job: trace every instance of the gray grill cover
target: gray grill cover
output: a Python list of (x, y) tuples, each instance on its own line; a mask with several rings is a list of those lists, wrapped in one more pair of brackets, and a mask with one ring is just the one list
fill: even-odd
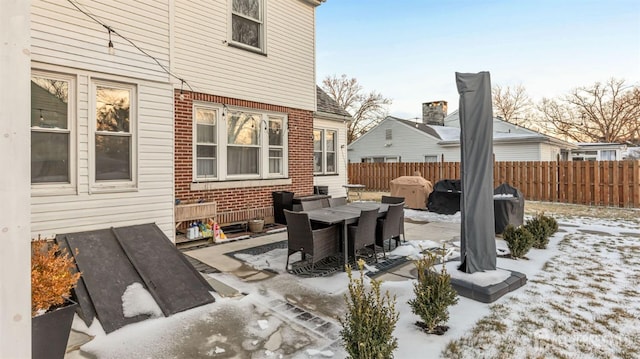
[(503, 233), (505, 228), (510, 224), (516, 227), (522, 225), (524, 221), (524, 213), (525, 199), (521, 191), (513, 187), (506, 183), (503, 183), (494, 189), (494, 195), (511, 195), (514, 197), (494, 197), (495, 234), (499, 234)]
[(493, 160), (492, 156), (493, 142), (493, 120), (490, 77), (489, 72), (481, 72), (476, 74), (466, 73), (456, 73), (456, 82), (458, 91), (460, 95), (459, 108), (460, 125), (462, 194), (461, 199), (461, 245), (462, 263), (459, 269), (467, 273), (471, 273), (496, 269), (496, 251), (494, 227), (493, 186)]

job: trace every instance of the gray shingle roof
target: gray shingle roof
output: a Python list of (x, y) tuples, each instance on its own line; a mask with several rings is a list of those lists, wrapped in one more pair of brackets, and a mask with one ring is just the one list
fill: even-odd
[(318, 86), (316, 86), (317, 92), (317, 112), (321, 112), (346, 117), (351, 120), (351, 115), (347, 111), (340, 107), (336, 101), (327, 94)]
[(424, 132), (427, 133), (432, 136), (439, 139), (442, 139), (438, 132), (436, 131), (430, 126), (420, 122), (415, 122), (413, 121), (400, 119), (393, 117), (395, 119), (400, 122)]

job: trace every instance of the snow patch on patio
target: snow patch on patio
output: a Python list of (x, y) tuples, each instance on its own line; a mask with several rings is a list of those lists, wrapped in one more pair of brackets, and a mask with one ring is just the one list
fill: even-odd
[(148, 291), (141, 283), (135, 282), (128, 286), (122, 296), (122, 307), (124, 316), (128, 318), (137, 316), (138, 315), (148, 315), (155, 318), (163, 315), (162, 310), (161, 309)]

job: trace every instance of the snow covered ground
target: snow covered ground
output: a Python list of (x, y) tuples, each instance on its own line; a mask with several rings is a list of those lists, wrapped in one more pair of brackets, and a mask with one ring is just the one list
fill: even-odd
[[(588, 357), (640, 357), (640, 210), (621, 219), (611, 215), (574, 217), (565, 209), (554, 214), (552, 205), (545, 211), (560, 222), (560, 231), (551, 238), (548, 250), (531, 249), (526, 260), (498, 259), (498, 267), (525, 273), (529, 279), (526, 285), (491, 304), (480, 303), (464, 298), (450, 308), (449, 330), (443, 336), (425, 335), (414, 323), (418, 320), (406, 302), (413, 297), (413, 279), (385, 281), (381, 287), (397, 297), (396, 308), (400, 314), (395, 333), (400, 347), (394, 353), (396, 358), (422, 358), (443, 356), (455, 358), (500, 357), (510, 358), (551, 357), (583, 358)], [(79, 319), (74, 322), (74, 328), (96, 336), (81, 348), (83, 352), (99, 358), (344, 358), (345, 354), (339, 344), (339, 325), (336, 319), (344, 313), (344, 295), (348, 282), (346, 274), (339, 273), (326, 278), (300, 278), (283, 272), (286, 249), (277, 249), (258, 256), (246, 256), (241, 259), (257, 268), (277, 272), (275, 276), (262, 281), (249, 282), (227, 273), (210, 274), (246, 294), (236, 298), (222, 298), (215, 294), (217, 302), (165, 318), (160, 317), (129, 325), (106, 336), (97, 322), (87, 329)], [(429, 212), (407, 210), (404, 216), (415, 221), (461, 222), (459, 214), (451, 216), (435, 215)], [(127, 307), (136, 312), (156, 313), (154, 308), (140, 308), (134, 297), (139, 295), (143, 304), (147, 298), (136, 286), (126, 297)], [(438, 244), (427, 241), (409, 241), (413, 244), (399, 247), (393, 255), (414, 256), (420, 247), (427, 248)], [(503, 240), (498, 240), (497, 247), (503, 250), (507, 248)]]

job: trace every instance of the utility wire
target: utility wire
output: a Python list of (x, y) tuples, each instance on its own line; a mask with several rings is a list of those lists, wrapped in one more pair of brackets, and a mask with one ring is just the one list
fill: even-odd
[(118, 36), (130, 44), (140, 52), (153, 60), (161, 67), (164, 72), (180, 81), (188, 86), (191, 91), (195, 91), (193, 89), (187, 81), (171, 72), (168, 68), (161, 63), (158, 59), (151, 55), (132, 41), (126, 37), (119, 33), (114, 29), (100, 20), (94, 15), (87, 10), (82, 9), (80, 6), (71, 0), (67, 0), (72, 6), (98, 24), (102, 26), (109, 32), (114, 34)]

